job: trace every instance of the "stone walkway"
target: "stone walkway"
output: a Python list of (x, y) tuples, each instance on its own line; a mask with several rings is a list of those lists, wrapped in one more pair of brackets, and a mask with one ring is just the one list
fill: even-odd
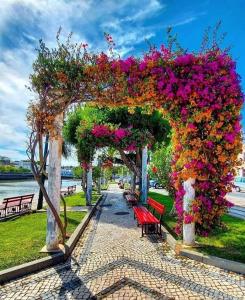
[[(114, 186), (109, 191), (105, 200), (92, 219), (83, 236), (79, 241), (70, 260), (53, 268), (42, 271), (11, 282), (0, 287), (0, 299), (5, 300), (19, 299), (23, 300), (28, 299), (194, 299), (245, 299), (245, 282), (242, 276), (184, 258), (176, 257), (166, 244), (156, 237), (141, 237), (141, 231), (137, 226), (132, 214), (132, 210), (127, 207), (122, 197), (122, 193)], [(118, 216), (117, 212), (124, 212), (128, 214)]]

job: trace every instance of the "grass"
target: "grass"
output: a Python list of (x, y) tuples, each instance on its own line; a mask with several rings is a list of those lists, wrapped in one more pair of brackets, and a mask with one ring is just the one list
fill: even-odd
[[(80, 206), (86, 206), (86, 200), (84, 192), (81, 192), (65, 197), (65, 199), (67, 207)], [(92, 204), (97, 202), (98, 199), (100, 195), (98, 193), (94, 193), (93, 191), (92, 196)], [(61, 204), (62, 205), (63, 205), (62, 201)]]
[[(196, 251), (199, 251), (205, 254), (211, 255), (227, 259), (241, 262), (245, 263), (245, 221), (228, 215), (224, 215), (220, 220), (225, 224), (224, 228), (217, 228), (207, 237), (201, 237), (197, 236), (197, 240), (200, 244), (200, 248), (195, 248)], [(167, 196), (154, 192), (149, 192), (149, 196), (151, 197), (160, 203), (164, 204), (166, 208), (166, 212), (163, 219), (164, 224), (171, 233), (176, 239), (177, 235), (172, 231), (176, 222), (176, 218), (168, 215), (172, 207), (173, 201), (171, 197)]]
[(148, 195), (155, 200), (160, 203), (164, 205), (166, 210), (164, 215), (163, 218), (163, 223), (165, 226), (177, 240), (178, 239), (180, 238), (175, 234), (174, 230), (174, 226), (175, 226), (177, 220), (174, 216), (170, 216), (169, 214), (173, 206), (173, 199), (169, 196), (160, 194), (156, 192), (149, 192)]
[(102, 184), (101, 186), (101, 190), (107, 190), (109, 186), (109, 184)]
[[(43, 257), (48, 254), (38, 253), (45, 244), (46, 228), (46, 212), (40, 213), (34, 213), (3, 222), (0, 225), (1, 246), (0, 251), (0, 270), (2, 270), (11, 267), (34, 260)], [(67, 232), (72, 233), (84, 217), (87, 212), (67, 212), (68, 222)]]
[(217, 256), (223, 258), (237, 261), (245, 263), (245, 221), (228, 215), (224, 215), (221, 219), (226, 226), (224, 229), (220, 228), (216, 228), (209, 237), (205, 238), (206, 237), (197, 237), (197, 241), (203, 246), (197, 250), (203, 252), (201, 253)]

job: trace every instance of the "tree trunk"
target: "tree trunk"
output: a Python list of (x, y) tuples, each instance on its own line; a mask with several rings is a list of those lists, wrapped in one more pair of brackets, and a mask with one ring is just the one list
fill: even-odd
[(132, 192), (135, 192), (136, 188), (136, 175), (133, 173), (131, 173), (131, 188)]
[(101, 169), (102, 165), (100, 157), (98, 163), (99, 169), (99, 173), (100, 175), (98, 179), (97, 190), (98, 188), (98, 194), (101, 194)]
[[(63, 114), (60, 114), (55, 117), (55, 123), (54, 121), (55, 128), (55, 132), (50, 134), (49, 145), (49, 157), (48, 180), (48, 194), (51, 201), (58, 215), (60, 214), (60, 200), (61, 178), (61, 167), (62, 145), (62, 136)], [(47, 225), (46, 246), (48, 251), (53, 250), (59, 250), (59, 236), (60, 234), (58, 226), (56, 222), (53, 214), (50, 208), (48, 206), (47, 211)]]
[(135, 163), (134, 163), (130, 160), (129, 160), (123, 150), (119, 148), (116, 149), (119, 151), (119, 152), (122, 160), (128, 168), (130, 170), (137, 176), (140, 177), (141, 175), (141, 171), (139, 167), (137, 167)]
[(141, 181), (142, 179), (141, 188), (141, 200), (143, 204), (145, 204), (147, 200), (147, 194), (148, 190), (147, 185), (148, 187), (147, 169), (148, 151), (147, 146), (145, 146), (142, 151), (142, 173), (141, 171), (142, 176)]
[[(43, 194), (41, 189), (39, 189), (39, 193), (37, 206), (37, 210), (39, 210), (43, 208)], [(48, 153), (48, 143), (49, 137), (50, 136), (46, 135), (45, 142), (44, 151), (44, 155), (42, 156), (46, 157)], [(45, 185), (45, 181), (46, 177), (44, 173), (46, 172), (46, 160), (43, 167), (43, 172), (41, 176), (41, 181), (43, 185)]]
[[(185, 181), (183, 185), (184, 185), (185, 194), (183, 200), (183, 207), (184, 213), (190, 213), (192, 203), (195, 198), (195, 188), (194, 190), (193, 184), (195, 183), (195, 179), (191, 178), (189, 178), (189, 179)], [(190, 246), (195, 244), (195, 224), (194, 222), (187, 224), (186, 225), (183, 221), (183, 243)]]
[(87, 175), (87, 171), (85, 170), (83, 170), (81, 181), (82, 188), (84, 193), (86, 194), (86, 190), (88, 189), (86, 189)]
[(91, 205), (92, 197), (92, 165), (91, 163), (87, 172), (87, 179), (86, 196), (86, 205), (89, 206)]
[[(139, 189), (140, 195), (142, 195), (142, 150), (141, 148), (137, 148), (136, 151), (136, 164), (137, 168), (141, 169), (140, 170), (140, 174), (138, 176), (137, 174), (139, 185)], [(141, 198), (141, 196), (139, 197)]]

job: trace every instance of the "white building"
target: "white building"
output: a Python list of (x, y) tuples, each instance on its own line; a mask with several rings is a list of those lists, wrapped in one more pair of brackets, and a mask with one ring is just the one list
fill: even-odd
[(31, 162), (28, 160), (24, 160), (20, 161), (15, 161), (11, 164), (17, 167), (20, 167), (31, 170)]

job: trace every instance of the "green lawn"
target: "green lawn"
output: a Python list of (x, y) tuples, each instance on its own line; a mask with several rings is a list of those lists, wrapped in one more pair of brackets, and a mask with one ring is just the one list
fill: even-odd
[[(201, 247), (199, 248), (195, 248), (196, 251), (199, 251), (205, 254), (217, 256), (223, 258), (241, 262), (245, 263), (245, 221), (228, 215), (224, 215), (221, 219), (224, 224), (225, 224), (225, 228), (218, 228), (214, 230), (212, 234), (208, 237), (197, 237), (197, 241), (200, 243)], [(171, 197), (162, 195), (155, 192), (149, 192), (149, 196), (166, 206), (166, 213), (163, 219), (164, 224), (173, 235), (173, 229), (176, 222), (176, 219), (168, 214), (172, 207), (173, 201)], [(174, 235), (176, 239), (176, 235), (174, 234)]]
[(109, 186), (109, 184), (102, 184), (101, 186), (101, 190), (107, 190)]
[[(46, 256), (47, 254), (38, 253), (45, 244), (46, 226), (46, 212), (41, 213), (35, 213), (19, 217), (19, 218), (6, 221), (0, 223), (0, 235), (1, 239), (0, 248), (0, 270), (4, 269), (40, 258)], [(71, 234), (84, 217), (87, 212), (67, 212), (68, 221), (68, 225), (67, 232)]]
[(214, 232), (208, 238), (202, 237), (198, 237), (197, 240), (203, 247), (199, 249), (202, 253), (216, 256), (245, 263), (245, 221), (228, 215), (224, 215), (221, 219), (227, 228), (225, 229), (218, 228), (214, 230)]
[[(65, 199), (67, 207), (80, 206), (86, 206), (86, 200), (84, 192), (78, 192), (80, 193), (75, 193), (72, 195), (65, 197)], [(100, 195), (97, 193), (93, 192), (92, 195), (92, 204), (97, 202), (98, 199)], [(62, 205), (63, 205), (62, 201), (61, 204)]]
[(178, 238), (174, 231), (174, 227), (176, 223), (176, 218), (172, 216), (169, 215), (170, 212), (173, 206), (173, 200), (170, 196), (164, 195), (162, 195), (156, 192), (149, 192), (148, 195), (152, 198), (165, 206), (166, 210), (166, 211), (163, 217), (163, 223), (165, 226), (177, 240)]

